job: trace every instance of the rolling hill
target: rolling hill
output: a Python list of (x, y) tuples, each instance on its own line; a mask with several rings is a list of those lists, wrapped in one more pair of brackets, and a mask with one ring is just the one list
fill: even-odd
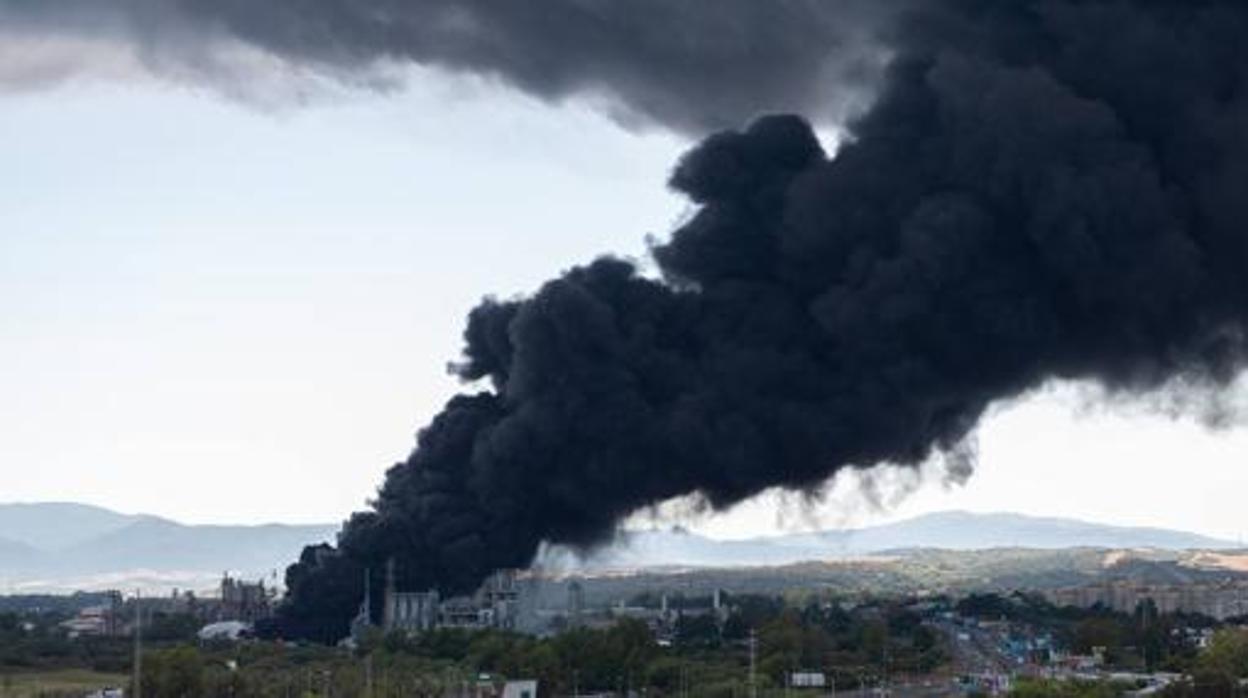
[[(0, 504), (0, 591), (62, 591), (139, 585), (149, 589), (186, 588), (210, 588), (224, 571), (252, 578), (279, 576), (306, 544), (333, 540), (338, 525), (189, 525), (149, 515), (129, 515), (80, 504)], [(626, 532), (616, 543), (583, 558), (557, 547), (539, 562), (548, 569), (595, 570), (780, 566), (813, 561), (844, 561), (873, 555), (919, 557), (923, 551), (1114, 549), (1217, 550), (1236, 547), (1231, 542), (1168, 529), (1122, 527), (1055, 518), (1041, 518), (1010, 514), (943, 512), (886, 525), (738, 540), (715, 540), (679, 529)]]
[(786, 536), (774, 541), (780, 545), (807, 548), (814, 546), (832, 547), (851, 553), (907, 548), (932, 548), (948, 550), (973, 550), (995, 548), (1020, 548), (1057, 549), (1073, 547), (1187, 549), (1219, 549), (1236, 547), (1236, 543), (1193, 533), (1158, 528), (1118, 526), (1051, 517), (1035, 517), (1009, 513), (976, 513), (952, 511), (928, 514), (896, 523), (866, 528)]
[(61, 591), (131, 585), (138, 580), (147, 588), (173, 586), (201, 588), (212, 584), (225, 571), (251, 578), (269, 577), (295, 559), (305, 544), (334, 540), (337, 524), (233, 526), (189, 525), (153, 516), (122, 514), (98, 507), (66, 503), (0, 505), (0, 583), (14, 591)]
[(9, 540), (22, 543), (33, 548), (45, 550), (59, 550), (120, 529), (144, 517), (118, 513), (104, 508), (74, 503), (57, 502), (53, 503), (28, 503), (0, 504), (0, 535)]
[(1075, 548), (1191, 550), (1235, 549), (1236, 543), (1192, 533), (1155, 528), (1124, 527), (1066, 519), (1002, 513), (939, 512), (887, 525), (738, 540), (714, 540), (679, 529), (635, 532), (624, 535), (617, 544), (580, 561), (569, 555), (555, 558), (551, 564), (583, 568), (708, 567), (784, 565), (807, 561), (834, 560), (904, 550), (933, 550), (967, 551), (1006, 548), (1056, 550)]

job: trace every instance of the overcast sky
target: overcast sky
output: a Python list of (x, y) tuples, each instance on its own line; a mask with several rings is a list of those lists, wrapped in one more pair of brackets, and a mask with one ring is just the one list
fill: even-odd
[[(464, 314), (483, 296), (523, 294), (562, 269), (608, 252), (644, 258), (646, 235), (664, 236), (688, 209), (662, 186), (669, 169), (690, 140), (660, 130), (630, 131), (580, 101), (550, 105), (485, 82), (422, 70), (401, 91), (340, 93), (272, 111), (168, 83), (69, 81), (54, 88), (0, 93), (0, 398), (0, 501), (73, 500), (194, 522), (331, 521), (363, 505), (389, 465), (407, 456), (416, 432), (460, 386), (444, 370), (458, 355)], [(837, 482), (824, 502), (805, 505), (768, 496), (732, 514), (693, 522), (713, 535), (742, 536), (820, 525), (860, 525), (943, 509), (1009, 511), (1181, 528), (1235, 539), (1248, 532), (1241, 496), (1248, 488), (1248, 437), (1242, 429), (1208, 430), (1192, 419), (1170, 419), (1136, 405), (1106, 407), (1066, 385), (998, 409), (980, 428), (977, 472), (963, 486), (886, 470)]]

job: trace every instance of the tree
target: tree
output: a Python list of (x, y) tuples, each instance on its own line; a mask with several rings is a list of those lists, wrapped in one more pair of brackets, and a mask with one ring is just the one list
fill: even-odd
[(685, 647), (713, 647), (719, 644), (720, 632), (716, 617), (709, 614), (687, 615), (683, 614), (677, 618), (675, 626), (676, 642)]
[(144, 695), (154, 698), (192, 698), (202, 694), (204, 683), (204, 662), (198, 650), (190, 646), (182, 646), (171, 649), (153, 652), (144, 656), (142, 676)]
[(193, 641), (202, 623), (191, 614), (156, 614), (152, 619), (151, 623), (144, 631), (145, 638), (155, 642), (170, 641)]
[(1248, 631), (1237, 629), (1224, 629), (1215, 633), (1209, 646), (1199, 659), (1199, 667), (1205, 671), (1214, 672), (1237, 678), (1248, 677)]
[(1103, 648), (1112, 653), (1117, 651), (1122, 646), (1122, 627), (1111, 617), (1102, 617), (1098, 616), (1084, 619), (1076, 624), (1074, 632), (1074, 644), (1076, 651), (1086, 654), (1093, 652), (1097, 648)]

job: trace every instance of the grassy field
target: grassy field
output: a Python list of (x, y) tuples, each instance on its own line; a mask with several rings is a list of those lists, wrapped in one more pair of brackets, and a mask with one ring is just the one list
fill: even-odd
[(92, 672), (85, 670), (65, 670), (52, 672), (0, 674), (0, 698), (31, 698), (61, 696), (83, 696), (93, 691), (107, 687), (125, 687), (129, 681), (127, 676)]

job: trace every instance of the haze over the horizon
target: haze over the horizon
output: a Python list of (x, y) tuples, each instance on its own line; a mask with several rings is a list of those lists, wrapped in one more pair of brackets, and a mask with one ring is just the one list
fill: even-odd
[[(317, 522), (343, 518), (372, 494), (384, 469), (410, 451), (413, 434), (458, 387), (443, 366), (458, 355), (463, 317), (482, 295), (524, 293), (552, 274), (605, 251), (645, 254), (644, 235), (665, 236), (686, 206), (659, 185), (688, 140), (658, 130), (630, 131), (578, 100), (549, 106), (488, 82), (420, 69), (399, 92), (350, 96), (271, 112), (224, 101), (213, 93), (140, 81), (123, 85), (71, 81), (54, 89), (0, 94), (0, 158), (19, 165), (1, 174), (0, 299), (0, 421), (0, 500), (76, 500), (192, 522)], [(1248, 435), (1238, 427), (1215, 433), (1187, 418), (1175, 420), (1128, 408), (1087, 413), (1072, 389), (1061, 389), (1000, 409), (979, 430), (979, 466), (966, 485), (928, 484), (902, 500), (893, 494), (912, 485), (882, 474), (878, 503), (863, 496), (859, 483), (844, 482), (810, 513), (766, 499), (696, 526), (710, 534), (735, 537), (809, 525), (857, 525), (938, 510), (1008, 511), (1177, 528), (1230, 538), (1242, 537)]]

